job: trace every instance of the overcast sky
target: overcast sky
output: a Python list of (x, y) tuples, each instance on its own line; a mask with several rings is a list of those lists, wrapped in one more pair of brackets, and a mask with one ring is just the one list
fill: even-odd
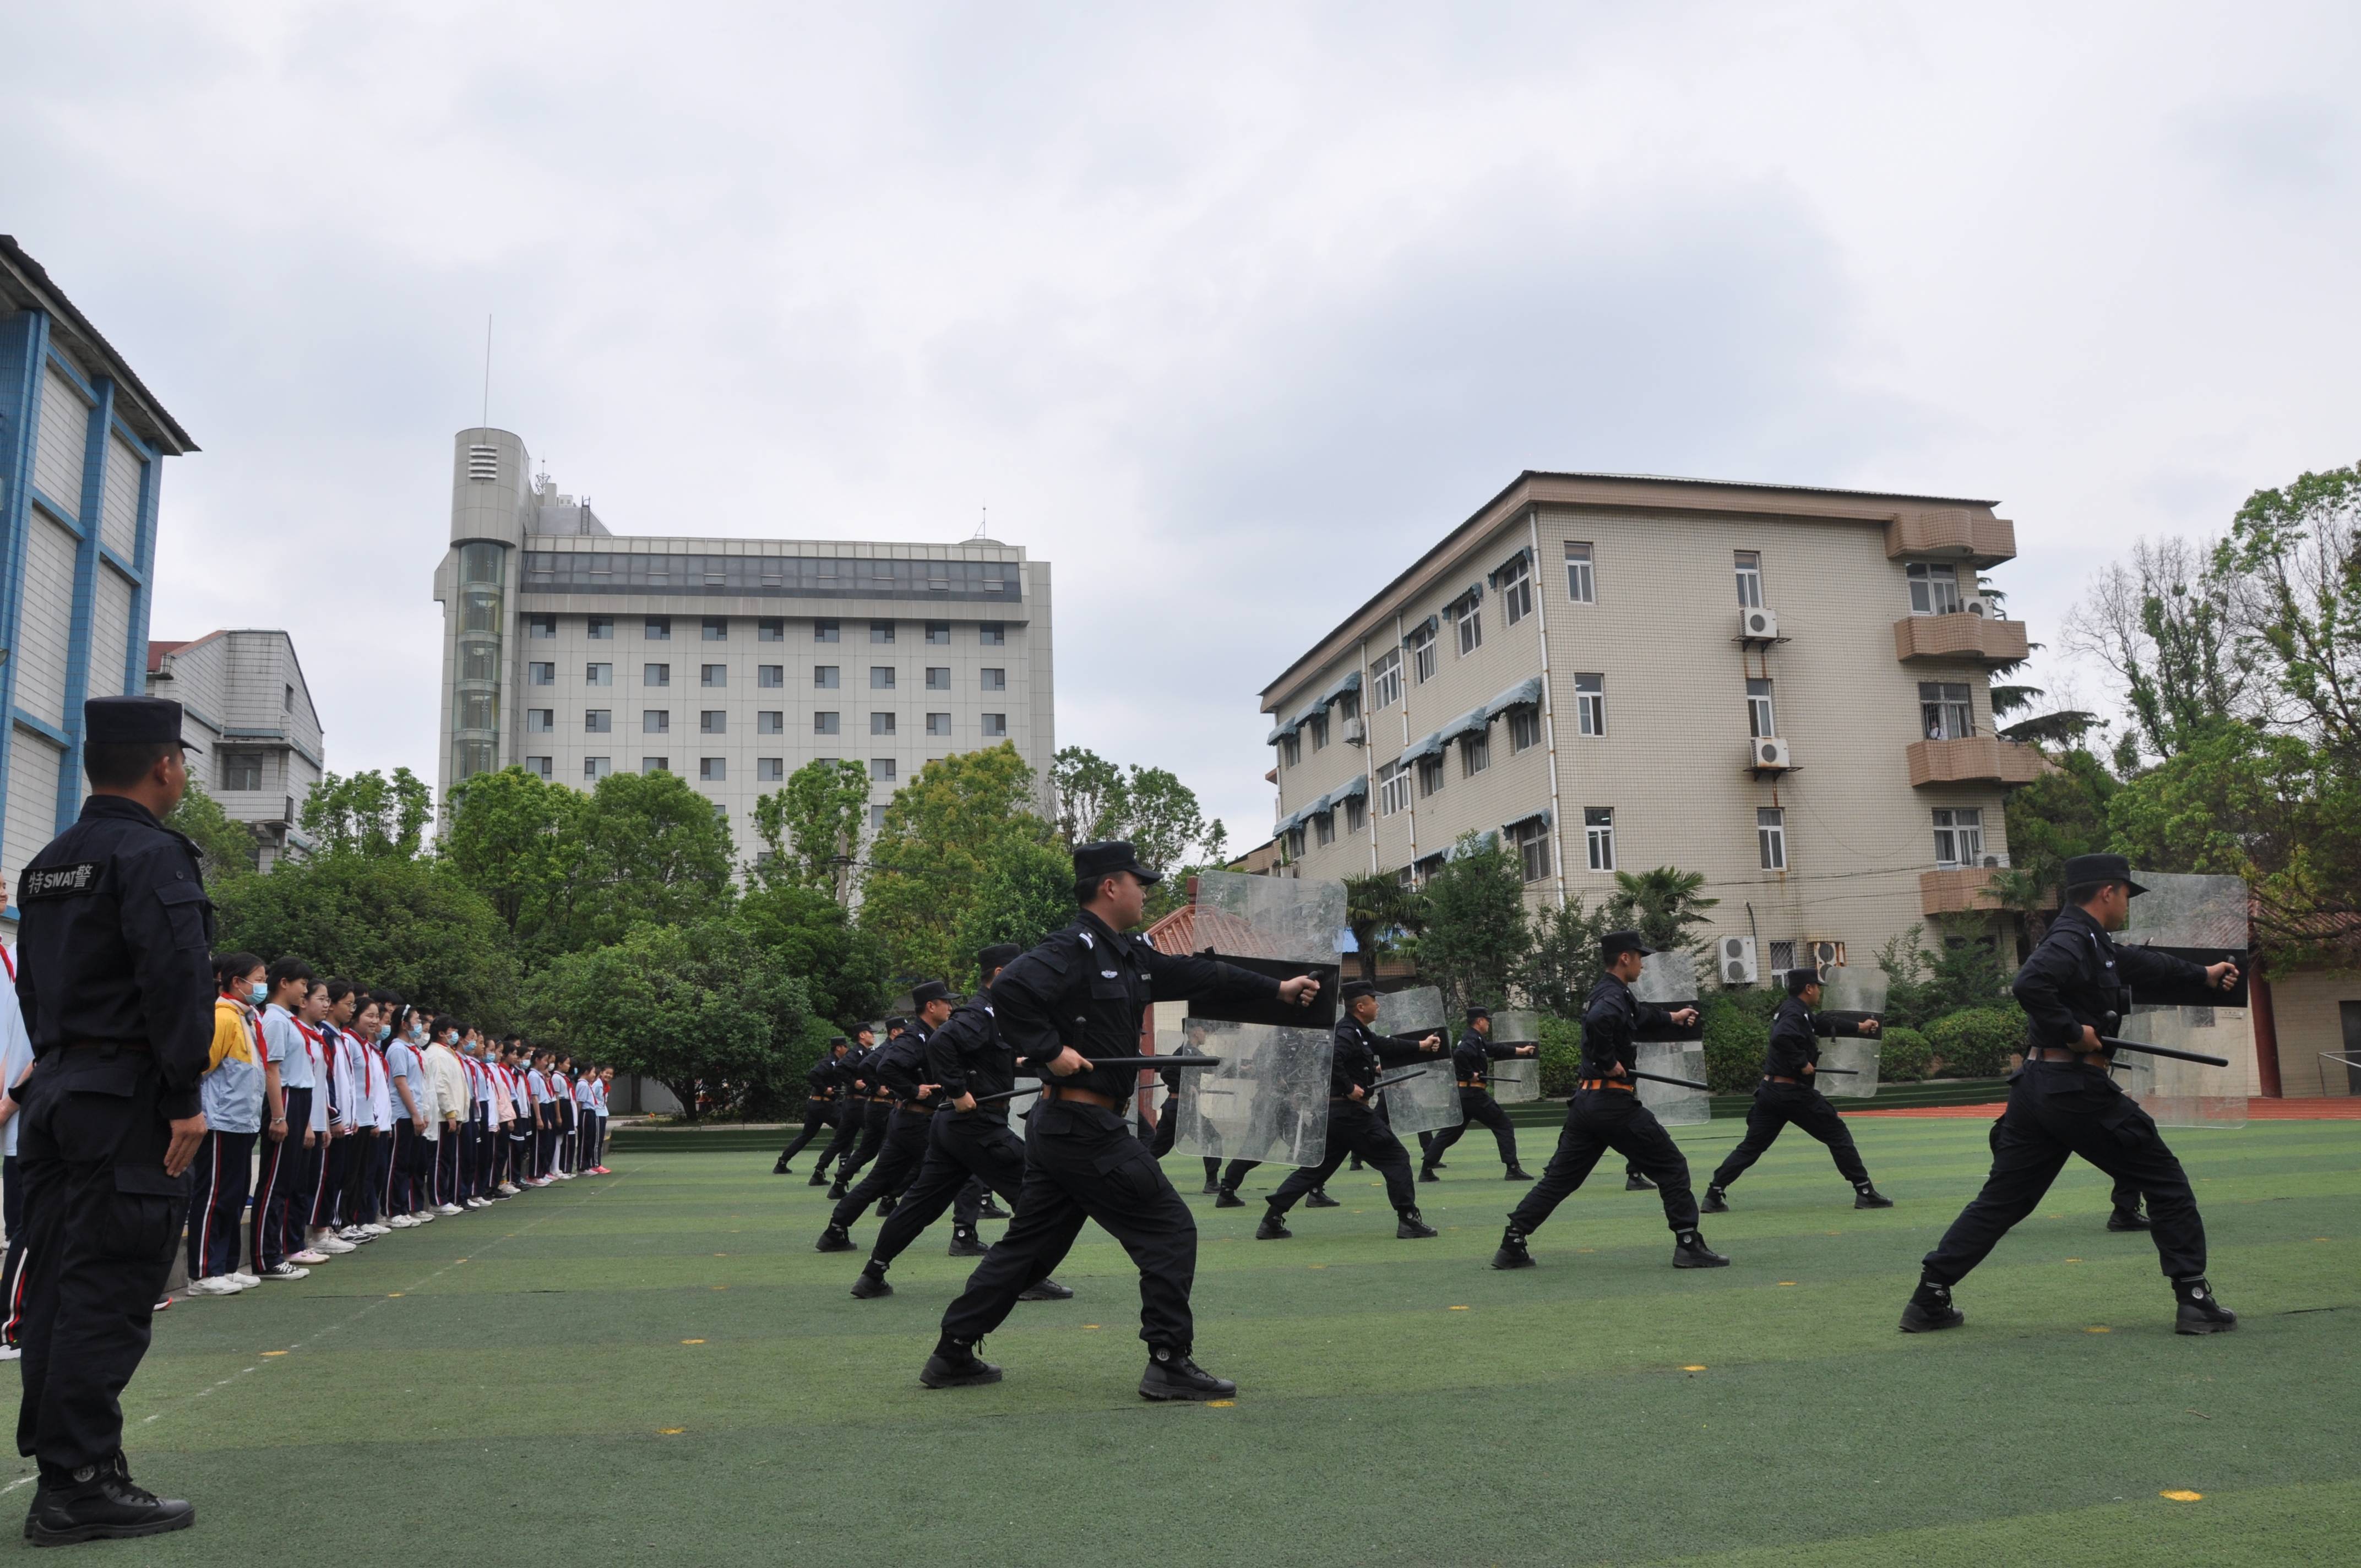
[(248, 624), (291, 630), (324, 716), (332, 768), (434, 767), (440, 620), (429, 577), (447, 542), (450, 436), (481, 415), (485, 315), (495, 317), (490, 414), (620, 532), (956, 540), (977, 523), (1056, 564), (1060, 741), (1176, 769), (1248, 844), (1270, 821), (1260, 686), (1448, 528), (1526, 467), (1646, 472), (1998, 498), (2022, 552), (1999, 579), (2042, 640), (2094, 569), (2137, 536), (2217, 529), (2250, 489), (2357, 458), (2356, 11), (2338, 5), (1038, 6), (63, 5), (0, 0), (0, 215), (204, 448), (167, 469), (154, 636)]

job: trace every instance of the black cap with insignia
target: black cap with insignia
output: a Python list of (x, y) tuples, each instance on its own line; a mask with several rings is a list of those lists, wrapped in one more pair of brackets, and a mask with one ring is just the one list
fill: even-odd
[(1094, 883), (1127, 871), (1144, 883), (1154, 884), (1161, 880), (1161, 873), (1138, 862), (1133, 844), (1127, 841), (1101, 841), (1082, 845), (1073, 851), (1073, 865), (1076, 883)]
[(177, 701), (162, 698), (127, 696), (89, 698), (83, 704), (84, 741), (93, 745), (178, 744), (187, 751), (202, 751), (181, 734), (182, 707)]

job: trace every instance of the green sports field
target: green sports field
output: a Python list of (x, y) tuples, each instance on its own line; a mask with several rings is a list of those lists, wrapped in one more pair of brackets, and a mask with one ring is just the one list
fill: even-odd
[[(1009, 1372), (999, 1387), (928, 1393), (915, 1377), (966, 1265), (944, 1256), (947, 1224), (903, 1258), (890, 1300), (849, 1299), (859, 1257), (814, 1254), (824, 1201), (748, 1137), (679, 1134), (623, 1140), (611, 1179), (584, 1179), (380, 1242), (295, 1284), (174, 1307), (126, 1403), (135, 1475), (200, 1507), (195, 1531), (85, 1552), (188, 1563), (2320, 1563), (2361, 1561), (2361, 1123), (2279, 1123), (2173, 1138), (2199, 1184), (2223, 1298), (2244, 1316), (2234, 1335), (2180, 1338), (2147, 1238), (2106, 1234), (2103, 1179), (2079, 1164), (1959, 1296), (1969, 1327), (1930, 1338), (1894, 1332), (1916, 1264), (1983, 1173), (1983, 1121), (1865, 1119), (1853, 1125), (1893, 1211), (1858, 1214), (1819, 1146), (1791, 1132), (1706, 1231), (1734, 1267), (1676, 1274), (1656, 1201), (1602, 1175), (1535, 1237), (1536, 1270), (1499, 1275), (1484, 1266), (1510, 1198), (1485, 1139), (1461, 1143), (1443, 1183), (1420, 1190), (1440, 1240), (1398, 1243), (1374, 1173), (1337, 1179), (1342, 1210), (1295, 1212), (1293, 1241), (1251, 1241), (1258, 1208), (1213, 1212), (1191, 1158), (1169, 1163), (1200, 1217), (1199, 1355), (1242, 1387), (1234, 1407), (1150, 1406), (1137, 1398), (1137, 1290), (1123, 1254), (1093, 1227), (1059, 1273), (1077, 1299), (1024, 1306), (984, 1351)], [(1728, 1120), (1681, 1135), (1701, 1176), (1741, 1130)]]

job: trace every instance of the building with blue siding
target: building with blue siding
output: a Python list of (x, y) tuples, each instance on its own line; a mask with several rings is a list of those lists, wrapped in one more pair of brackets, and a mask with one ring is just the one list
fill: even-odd
[(0, 234), (0, 870), (11, 883), (28, 859), (78, 816), (83, 795), (82, 710), (85, 697), (144, 692), (162, 459), (197, 450), (192, 442), (89, 321), (13, 238)]

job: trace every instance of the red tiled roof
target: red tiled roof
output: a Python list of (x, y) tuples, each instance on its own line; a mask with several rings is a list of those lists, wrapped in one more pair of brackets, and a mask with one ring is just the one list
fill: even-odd
[(152, 640), (148, 643), (147, 659), (147, 669), (149, 674), (155, 674), (159, 670), (164, 657), (189, 645), (187, 641)]

